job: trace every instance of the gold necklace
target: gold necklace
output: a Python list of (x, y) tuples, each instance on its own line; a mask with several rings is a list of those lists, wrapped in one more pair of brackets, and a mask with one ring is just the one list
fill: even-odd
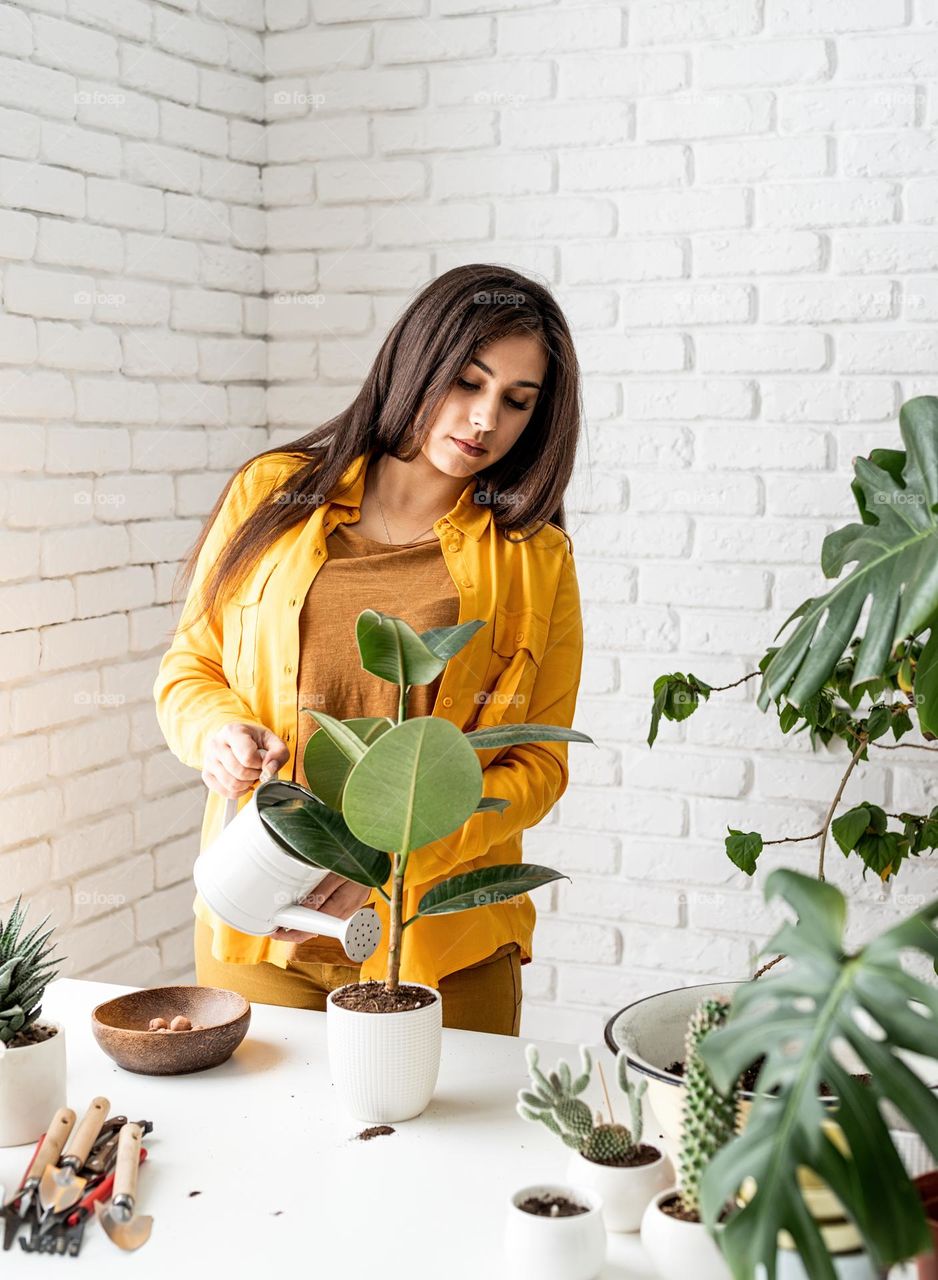
[[(374, 494), (385, 529), (387, 537), (387, 541), (389, 545), (397, 545), (408, 546), (416, 542), (416, 541), (422, 534), (415, 535), (410, 541), (403, 544), (393, 544), (384, 513), (383, 507), (377, 492), (377, 482), (374, 489)], [(431, 532), (434, 526), (432, 524), (428, 529), (420, 532)]]

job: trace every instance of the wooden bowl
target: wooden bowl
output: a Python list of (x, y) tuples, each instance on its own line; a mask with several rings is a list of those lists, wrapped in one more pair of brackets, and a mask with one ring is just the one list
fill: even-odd
[[(92, 1012), (92, 1030), (97, 1043), (105, 1053), (126, 1070), (140, 1074), (167, 1075), (190, 1073), (217, 1066), (227, 1060), (245, 1036), (251, 1019), (251, 1006), (244, 997), (232, 991), (194, 985), (178, 985), (143, 989), (123, 995), (97, 1005)], [(201, 1029), (186, 1031), (150, 1031), (147, 1026), (152, 1018), (163, 1017), (168, 1022), (180, 1013)]]

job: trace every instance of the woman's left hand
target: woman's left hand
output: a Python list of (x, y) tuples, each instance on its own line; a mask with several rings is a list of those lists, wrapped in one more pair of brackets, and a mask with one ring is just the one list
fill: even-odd
[[(349, 880), (336, 873), (327, 873), (323, 879), (299, 904), (341, 919), (348, 919), (371, 897), (369, 888)], [(319, 935), (298, 930), (280, 928), (269, 936), (275, 940), (291, 941), (295, 943), (303, 942)]]

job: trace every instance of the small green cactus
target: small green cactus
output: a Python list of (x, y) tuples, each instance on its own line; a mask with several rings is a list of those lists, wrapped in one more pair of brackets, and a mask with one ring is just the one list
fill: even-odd
[(736, 1133), (739, 1092), (739, 1081), (735, 1083), (727, 1096), (722, 1095), (716, 1088), (704, 1065), (699, 1052), (701, 1042), (708, 1033), (726, 1022), (729, 1011), (728, 1002), (709, 998), (702, 1002), (688, 1023), (685, 1042), (684, 1093), (682, 1116), (682, 1133), (679, 1157), (681, 1202), (686, 1212), (699, 1216), (699, 1199), (701, 1180), (709, 1161)]
[(526, 1057), (533, 1088), (518, 1090), (517, 1113), (525, 1120), (543, 1123), (567, 1145), (597, 1163), (620, 1164), (626, 1161), (640, 1144), (643, 1124), (641, 1101), (648, 1083), (644, 1080), (637, 1087), (628, 1080), (626, 1055), (620, 1051), (616, 1060), (616, 1077), (619, 1088), (629, 1101), (631, 1128), (617, 1123), (611, 1113), (607, 1124), (599, 1111), (594, 1118), (589, 1106), (578, 1097), (588, 1085), (592, 1069), (592, 1057), (586, 1046), (580, 1046), (581, 1072), (575, 1079), (568, 1063), (560, 1061), (555, 1070), (546, 1075), (540, 1068), (538, 1051), (534, 1045), (527, 1045)]

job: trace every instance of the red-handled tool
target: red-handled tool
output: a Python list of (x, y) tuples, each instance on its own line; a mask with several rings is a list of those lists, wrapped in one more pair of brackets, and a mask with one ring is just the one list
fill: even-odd
[[(94, 1204), (108, 1200), (112, 1194), (116, 1170), (112, 1172), (85, 1194), (77, 1206), (42, 1223), (40, 1227), (38, 1241), (27, 1246), (26, 1241), (21, 1241), (22, 1246), (28, 1250), (77, 1256), (80, 1250), (85, 1224), (92, 1215)], [(147, 1149), (141, 1147), (139, 1153), (139, 1164), (147, 1159)]]
[(64, 1106), (58, 1110), (36, 1148), (19, 1191), (3, 1208), (4, 1224), (4, 1251), (9, 1249), (21, 1225), (25, 1223), (32, 1212), (35, 1221), (39, 1182), (46, 1165), (56, 1163), (75, 1121), (75, 1112)]

